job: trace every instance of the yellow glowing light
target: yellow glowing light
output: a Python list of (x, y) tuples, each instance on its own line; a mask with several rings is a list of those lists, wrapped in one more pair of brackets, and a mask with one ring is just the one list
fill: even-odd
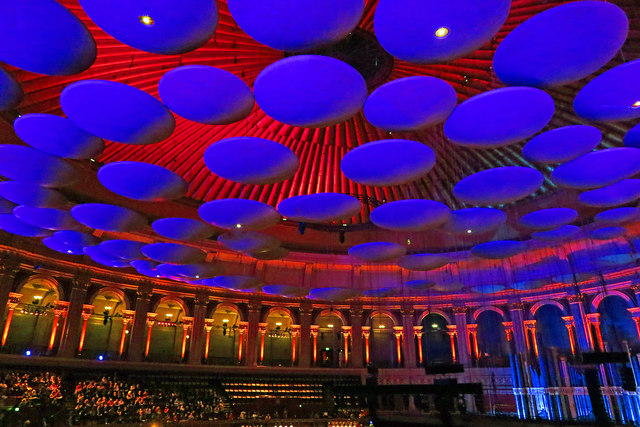
[(439, 27), (434, 33), (435, 37), (440, 39), (444, 38), (448, 36), (450, 31), (447, 27)]
[(379, 329), (384, 329), (385, 327), (385, 325), (381, 325), (383, 324), (379, 325)]
[(168, 314), (170, 313), (166, 314), (166, 317), (173, 317), (173, 314)]
[(140, 17), (139, 15), (139, 20), (142, 24), (146, 26), (150, 26), (154, 24), (154, 20), (148, 15), (141, 15)]
[(277, 326), (281, 326), (282, 324), (282, 322), (276, 322), (275, 325)]
[(328, 324), (327, 327), (332, 328), (335, 326), (332, 324)]
[(223, 319), (223, 323), (229, 323), (229, 320), (227, 319)]
[(632, 104), (632, 108), (640, 108), (640, 100), (637, 101)]
[(239, 228), (237, 229), (242, 228), (242, 225), (240, 224), (236, 224), (236, 228)]
[(39, 295), (37, 295), (33, 297), (34, 299), (38, 300), (42, 300), (43, 298), (43, 296)]

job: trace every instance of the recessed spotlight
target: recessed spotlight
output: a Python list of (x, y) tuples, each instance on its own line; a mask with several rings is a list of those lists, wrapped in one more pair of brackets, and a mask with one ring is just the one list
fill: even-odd
[(67, 250), (67, 253), (71, 254), (72, 252), (72, 250)]
[(440, 27), (434, 32), (434, 36), (439, 39), (443, 39), (447, 37), (448, 36), (450, 32), (449, 28), (445, 27)]
[(407, 245), (411, 245), (411, 240), (409, 237), (407, 240)]
[(327, 327), (332, 328), (335, 326), (332, 324), (328, 324)]
[(201, 277), (198, 275), (196, 275), (195, 278), (198, 279)]
[(640, 108), (640, 100), (637, 101), (632, 104), (632, 108), (637, 109), (635, 108)]
[(236, 228), (239, 228), (237, 229), (242, 228), (242, 225), (240, 224), (236, 224)]
[(467, 231), (467, 234), (471, 234), (472, 232), (471, 228), (470, 230), (469, 228)]
[(385, 327), (385, 325), (381, 325), (383, 324), (379, 325), (379, 329), (384, 329)]
[(343, 227), (347, 227), (347, 224), (343, 223), (342, 226)]
[(154, 20), (148, 15), (141, 15), (140, 17), (139, 15), (139, 20), (143, 25), (147, 26), (151, 26), (154, 24)]

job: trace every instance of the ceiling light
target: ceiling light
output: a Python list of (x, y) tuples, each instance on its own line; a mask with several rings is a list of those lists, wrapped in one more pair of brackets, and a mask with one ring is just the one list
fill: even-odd
[(143, 25), (147, 26), (151, 26), (154, 24), (154, 20), (148, 15), (141, 15), (140, 17), (139, 15), (139, 20)]
[(467, 231), (467, 234), (471, 234), (472, 232), (471, 228), (470, 230), (469, 228)]
[(640, 100), (637, 101), (632, 104), (632, 108), (640, 108)]
[(240, 224), (236, 224), (236, 228), (239, 228), (237, 229), (242, 228), (242, 225)]
[(385, 327), (385, 325), (381, 325), (383, 324), (379, 325), (379, 329), (384, 329)]
[(196, 275), (195, 278), (198, 279), (201, 277), (198, 275)]
[(230, 320), (226, 319), (221, 320), (224, 322), (222, 323), (229, 323), (229, 321)]
[(443, 39), (447, 37), (448, 36), (450, 31), (449, 28), (445, 27), (440, 27), (434, 32), (434, 36), (439, 39)]
[(328, 324), (327, 327), (332, 328), (335, 326), (332, 324)]
[(438, 325), (435, 323), (434, 323), (431, 325), (433, 329), (438, 328)]
[(277, 326), (281, 326), (282, 324), (282, 322), (276, 322), (275, 325)]

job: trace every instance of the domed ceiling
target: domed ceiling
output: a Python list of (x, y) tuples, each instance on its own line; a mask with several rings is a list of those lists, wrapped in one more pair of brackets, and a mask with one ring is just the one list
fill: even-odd
[[(600, 211), (636, 202), (640, 192), (635, 176), (640, 172), (638, 132), (630, 131), (640, 115), (639, 65), (640, 12), (633, 0), (568, 2), (528, 0), (456, 1), (446, 6), (431, 1), (379, 0), (302, 1), (289, 9), (277, 1), (257, 0), (143, 2), (83, 0), (39, 0), (28, 6), (19, 1), (0, 6), (0, 59), (6, 72), (0, 73), (0, 114), (4, 120), (0, 175), (24, 184), (21, 188), (0, 182), (0, 195), (17, 204), (45, 208), (53, 212), (10, 211), (0, 224), (5, 231), (45, 237), (41, 230), (90, 229), (132, 231), (150, 219), (157, 234), (172, 239), (201, 239), (227, 231), (217, 240), (229, 248), (269, 259), (286, 256), (286, 250), (347, 253), (349, 247), (384, 241), (405, 246), (391, 255), (467, 248), (493, 239), (491, 247), (476, 246), (472, 254), (493, 260), (521, 252), (520, 241), (533, 237), (543, 242), (575, 236), (575, 225), (589, 224)], [(49, 237), (48, 243), (73, 254), (85, 243)], [(201, 256), (172, 247), (159, 250), (189, 259)], [(379, 262), (377, 247), (362, 247), (358, 252)], [(60, 192), (76, 206), (69, 212), (59, 206)], [(95, 260), (109, 260), (110, 254), (95, 250), (89, 255)], [(157, 220), (183, 217), (165, 225)], [(34, 148), (8, 147), (25, 142)], [(248, 233), (237, 239), (238, 228)]]

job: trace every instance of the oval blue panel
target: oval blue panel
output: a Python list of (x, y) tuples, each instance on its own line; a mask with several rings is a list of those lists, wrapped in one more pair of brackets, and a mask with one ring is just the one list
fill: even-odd
[(444, 231), (454, 234), (480, 234), (494, 230), (506, 222), (506, 214), (497, 209), (477, 207), (457, 210), (451, 212), (451, 217), (448, 223), (443, 227)]
[(450, 218), (450, 209), (445, 205), (436, 201), (420, 199), (407, 199), (386, 203), (374, 209), (369, 216), (372, 223), (381, 228), (397, 231), (416, 231), (423, 230), (430, 227), (435, 227), (444, 223)]
[(14, 129), (17, 135), (25, 142), (35, 148), (55, 156), (76, 159), (89, 159), (101, 153), (104, 148), (104, 141), (80, 129), (69, 119), (48, 114), (28, 114), (21, 116), (14, 121)]
[(99, 246), (103, 251), (112, 256), (129, 261), (145, 258), (141, 251), (142, 247), (146, 245), (144, 243), (130, 240), (118, 239), (110, 240), (102, 242)]
[(84, 80), (68, 85), (60, 94), (60, 103), (63, 111), (76, 125), (89, 133), (108, 140), (135, 145), (144, 145), (160, 142), (171, 136), (175, 127), (175, 121), (171, 113), (166, 106), (149, 94), (131, 86), (121, 83), (103, 80)]
[(458, 292), (466, 287), (460, 282), (456, 280), (446, 280), (448, 281), (437, 282), (433, 287), (434, 290), (443, 293)]
[(162, 263), (179, 264), (188, 264), (204, 262), (206, 256), (205, 252), (197, 248), (180, 244), (160, 242), (146, 245), (141, 248), (142, 253), (151, 259)]
[(52, 231), (31, 225), (19, 219), (12, 214), (0, 214), (0, 230), (3, 230), (9, 233), (29, 237), (45, 237), (51, 235)]
[(73, 219), (68, 210), (64, 209), (31, 207), (23, 205), (15, 207), (13, 212), (16, 217), (29, 224), (37, 227), (52, 230), (71, 230), (81, 228), (81, 225)]
[(370, 262), (382, 262), (387, 261), (401, 257), (406, 254), (406, 250), (403, 246), (389, 242), (370, 242), (351, 247), (348, 251), (349, 255), (360, 260)]
[(523, 148), (522, 152), (524, 157), (531, 162), (550, 163), (561, 163), (566, 162), (594, 150), (598, 145), (602, 138), (602, 134), (599, 129), (592, 126), (584, 125), (572, 125), (551, 130), (538, 135), (531, 139)]
[(242, 275), (228, 275), (224, 276), (220, 276), (210, 279), (205, 280), (205, 283), (210, 286), (220, 287), (228, 289), (243, 290), (253, 289), (257, 288), (261, 286), (261, 281), (257, 278), (252, 276)]
[(39, 186), (40, 185), (13, 181), (4, 181), (0, 183), (0, 196), (17, 204), (35, 207), (50, 208), (62, 207), (66, 202), (65, 197), (57, 191), (52, 189)]
[(20, 85), (13, 76), (1, 67), (0, 68), (0, 111), (6, 111), (15, 108), (22, 100), (24, 93)]
[(484, 294), (493, 294), (502, 291), (506, 289), (506, 285), (496, 284), (482, 284), (484, 285), (479, 285), (471, 287), (471, 291), (475, 293)]
[(88, 256), (95, 262), (109, 267), (120, 268), (126, 268), (131, 266), (128, 262), (116, 257), (114, 257), (109, 254), (105, 252), (98, 246), (92, 246), (88, 247), (84, 247), (83, 252)]
[(627, 147), (640, 148), (640, 124), (638, 124), (633, 127), (625, 134), (624, 140), (624, 145)]
[(88, 30), (76, 16), (55, 0), (31, 0), (27, 1), (11, 2), (3, 1), (0, 5), (0, 40), (4, 40), (0, 47), (0, 60), (16, 67), (36, 73), (50, 75), (69, 75), (79, 73), (89, 68), (93, 63), (97, 54), (95, 41)]
[(401, 289), (389, 287), (385, 287), (383, 288), (373, 289), (365, 291), (362, 293), (364, 297), (375, 298), (381, 298), (395, 296), (401, 293)]
[(400, 267), (408, 270), (419, 271), (426, 271), (436, 269), (444, 266), (450, 263), (451, 259), (446, 256), (438, 254), (429, 254), (426, 253), (422, 254), (416, 254), (406, 255), (399, 259), (398, 264)]
[(563, 225), (569, 224), (577, 219), (579, 213), (575, 210), (570, 208), (548, 208), (528, 213), (519, 219), (519, 225), (535, 230), (544, 230), (557, 228)]
[(435, 0), (380, 0), (374, 14), (374, 31), (381, 45), (392, 55), (402, 60), (419, 63), (445, 62), (472, 52), (491, 40), (506, 20), (511, 4), (510, 0), (487, 0), (483, 1), (465, 0), (455, 0), (443, 2)]
[(351, 66), (339, 60), (330, 57), (315, 55), (301, 55), (282, 59), (268, 66), (258, 75), (253, 86), (256, 101), (262, 110), (273, 119), (292, 126), (309, 127), (323, 127), (340, 123), (350, 118), (362, 108), (367, 96), (367, 88), (364, 78)]
[(0, 174), (7, 178), (25, 183), (38, 184), (47, 187), (60, 187), (70, 185), (75, 182), (75, 171), (73, 166), (64, 160), (29, 147), (7, 144), (0, 144)]
[(414, 76), (393, 80), (381, 86), (371, 93), (365, 102), (364, 109), (365, 116), (372, 125), (387, 131), (414, 131), (443, 122), (451, 113), (457, 104), (457, 94), (451, 85), (443, 80), (434, 77), (422, 76)]
[(640, 210), (636, 207), (622, 207), (607, 210), (599, 213), (594, 216), (594, 220), (599, 223), (618, 224), (622, 224), (636, 221), (640, 219)]
[(292, 2), (283, 2), (279, 0), (229, 0), (228, 6), (233, 18), (243, 31), (259, 42), (272, 48), (287, 51), (299, 51), (308, 50), (335, 42), (343, 38), (356, 27), (362, 15), (364, 6), (364, 0), (325, 0), (320, 2), (312, 0), (299, 0)]
[(248, 253), (254, 253), (273, 249), (279, 246), (280, 242), (274, 237), (259, 232), (249, 231), (245, 231), (241, 232), (234, 232), (224, 233), (218, 236), (217, 241), (231, 250)]
[(559, 166), (552, 172), (551, 177), (555, 184), (568, 188), (585, 189), (607, 186), (640, 173), (640, 149), (625, 147), (615, 147), (589, 153)]
[(428, 280), (423, 280), (417, 279), (419, 280), (413, 280), (405, 282), (404, 285), (405, 286), (411, 290), (422, 291), (427, 290), (432, 288), (436, 285), (434, 281)]
[(83, 247), (96, 245), (100, 242), (98, 238), (90, 234), (78, 231), (70, 230), (62, 230), (54, 233), (52, 237), (56, 240), (66, 245)]
[(341, 301), (356, 297), (360, 294), (358, 291), (353, 289), (337, 287), (326, 287), (322, 288), (318, 288), (312, 289), (309, 293), (308, 298), (316, 300)]
[(140, 214), (132, 210), (122, 207), (113, 205), (97, 203), (88, 203), (74, 206), (71, 210), (71, 215), (79, 222), (91, 228), (108, 231), (130, 231), (142, 228), (147, 225), (147, 219)]
[(142, 162), (122, 161), (106, 164), (99, 169), (97, 175), (101, 183), (108, 189), (115, 193), (128, 198), (145, 201), (154, 201), (173, 200), (184, 196), (188, 188), (188, 184), (183, 178), (171, 171), (160, 166)]
[(447, 119), (444, 126), (444, 132), (448, 139), (455, 144), (475, 148), (485, 148), (503, 146), (518, 142), (533, 135), (545, 127), (552, 117), (555, 109), (554, 102), (550, 95), (539, 89), (524, 87), (510, 87), (491, 90), (472, 97), (460, 104)]
[(295, 298), (307, 296), (309, 292), (309, 289), (303, 288), (297, 286), (287, 285), (266, 285), (262, 287), (262, 291), (267, 294), (272, 295), (277, 295), (286, 297), (291, 298)]
[(55, 236), (52, 236), (43, 238), (42, 243), (49, 248), (55, 251), (66, 254), (75, 255), (84, 255), (83, 246), (80, 246), (67, 244), (55, 238)]
[(634, 119), (640, 117), (640, 89), (638, 83), (640, 76), (640, 60), (636, 60), (618, 66), (605, 72), (592, 80), (579, 91), (574, 100), (574, 110), (580, 117), (594, 121), (614, 121)]
[(130, 262), (130, 265), (133, 267), (141, 274), (148, 277), (154, 277), (159, 278), (161, 275), (157, 269), (158, 263), (148, 260), (135, 260)]
[(188, 218), (165, 218), (154, 221), (152, 224), (154, 231), (162, 236), (176, 240), (191, 240), (206, 239), (210, 237), (215, 233), (215, 229), (202, 221)]
[(435, 154), (431, 148), (419, 142), (400, 139), (390, 139), (370, 142), (357, 147), (346, 153), (341, 162), (341, 170), (348, 179), (364, 185), (381, 186), (399, 185), (413, 181), (427, 174), (435, 164), (436, 159)]
[(602, 1), (577, 1), (555, 7), (538, 14), (529, 19), (511, 31), (498, 47), (494, 56), (493, 66), (496, 74), (501, 81), (509, 85), (519, 85), (541, 87), (564, 85), (581, 79), (596, 71), (612, 59), (621, 48), (627, 36), (629, 25), (628, 20), (623, 10), (613, 4)]
[(267, 228), (279, 222), (280, 216), (274, 208), (264, 203), (257, 201), (245, 199), (220, 199), (204, 203), (198, 210), (200, 217), (207, 222), (217, 227), (229, 230), (251, 229), (256, 230)]
[(471, 254), (480, 258), (493, 259), (500, 259), (512, 257), (522, 252), (526, 249), (526, 245), (523, 242), (510, 240), (499, 240), (497, 241), (493, 241), (482, 243), (473, 247), (471, 250)]
[(533, 239), (545, 242), (557, 242), (569, 239), (576, 237), (580, 232), (580, 227), (573, 225), (565, 225), (551, 230), (535, 232), (530, 235)]
[(538, 289), (546, 285), (546, 281), (542, 280), (526, 280), (522, 281), (518, 281), (510, 284), (509, 287), (515, 290), (524, 291), (529, 290), (533, 290)]
[(283, 200), (278, 204), (277, 208), (281, 215), (289, 219), (296, 221), (314, 223), (330, 222), (342, 219), (348, 219), (360, 213), (362, 206), (361, 202), (355, 198), (346, 194), (336, 193), (317, 193), (313, 194), (294, 196)]
[(209, 0), (190, 0), (187, 7), (180, 0), (168, 0), (139, 3), (126, 0), (111, 0), (107, 3), (99, 0), (80, 0), (80, 4), (89, 17), (101, 28), (110, 35), (121, 42), (140, 50), (153, 53), (169, 55), (184, 53), (197, 49), (208, 41), (216, 30), (218, 19), (216, 2)]
[(173, 270), (177, 275), (189, 278), (196, 279), (200, 279), (211, 278), (223, 274), (223, 269), (221, 265), (210, 263), (197, 263), (193, 264), (173, 265)]
[(221, 140), (210, 145), (205, 152), (204, 157), (205, 164), (214, 174), (231, 181), (247, 184), (265, 185), (280, 182), (292, 177), (299, 168), (299, 159), (290, 149), (274, 141), (255, 137), (234, 137)]
[(630, 203), (640, 198), (640, 179), (626, 179), (601, 188), (587, 191), (580, 193), (579, 200), (582, 204), (593, 207), (611, 207)]
[(495, 205), (517, 201), (530, 195), (539, 189), (544, 180), (544, 175), (534, 168), (515, 166), (509, 166), (484, 170), (464, 178), (455, 185), (453, 193), (456, 198), (464, 203), (476, 205)]
[(596, 240), (610, 240), (619, 237), (623, 236), (627, 231), (626, 227), (618, 226), (612, 226), (608, 227), (602, 227), (594, 229), (589, 231), (589, 237)]
[(218, 68), (202, 65), (189, 65), (176, 68), (166, 73), (160, 80), (158, 86), (159, 95), (163, 102), (175, 113), (189, 120), (200, 123), (212, 125), (220, 125), (229, 124), (243, 119), (248, 116), (255, 104), (252, 91), (241, 79), (229, 72)]

